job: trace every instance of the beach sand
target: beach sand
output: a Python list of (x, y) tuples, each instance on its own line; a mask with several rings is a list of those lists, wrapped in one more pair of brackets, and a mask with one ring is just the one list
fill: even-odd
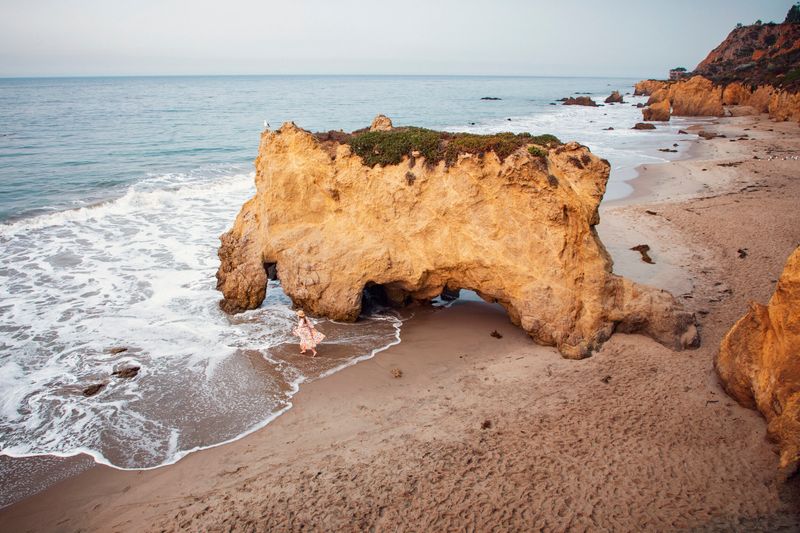
[[(767, 302), (789, 253), (800, 243), (800, 160), (800, 128), (795, 123), (772, 123), (763, 117), (726, 118), (707, 128), (728, 136), (694, 143), (686, 160), (642, 168), (631, 198), (602, 205), (599, 233), (615, 259), (615, 272), (668, 289), (697, 313), (703, 342), (699, 350), (674, 352), (643, 336), (615, 334), (594, 357), (580, 361), (565, 360), (552, 348), (535, 345), (496, 305), (461, 300), (448, 308), (419, 308), (403, 328), (402, 343), (362, 363), (302, 387), (292, 409), (265, 428), (234, 443), (189, 455), (175, 465), (148, 471), (125, 472), (98, 466), (0, 511), (0, 531), (102, 531), (421, 530), (754, 530), (800, 527), (800, 475), (780, 470), (774, 448), (765, 438), (766, 424), (758, 412), (738, 406), (719, 386), (712, 365), (721, 337), (745, 311), (748, 300)], [(655, 265), (646, 264), (629, 247), (648, 243)], [(749, 140), (730, 141), (746, 133)]]

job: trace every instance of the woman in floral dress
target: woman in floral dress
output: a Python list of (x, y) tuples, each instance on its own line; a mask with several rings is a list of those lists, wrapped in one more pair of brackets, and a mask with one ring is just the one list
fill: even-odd
[(298, 310), (297, 313), (299, 319), (298, 323), (293, 330), (293, 334), (300, 338), (300, 344), (301, 354), (305, 353), (307, 349), (311, 349), (313, 357), (317, 356), (317, 352), (315, 348), (325, 337), (325, 335), (314, 328), (310, 320), (305, 315), (304, 310)]

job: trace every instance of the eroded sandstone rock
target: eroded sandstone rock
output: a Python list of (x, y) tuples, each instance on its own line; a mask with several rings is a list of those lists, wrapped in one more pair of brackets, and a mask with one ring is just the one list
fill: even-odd
[(604, 101), (606, 103), (624, 103), (623, 97), (622, 96), (619, 91), (614, 90)]
[(386, 116), (381, 114), (374, 118), (368, 131), (389, 131), (394, 127), (390, 118)]
[(768, 435), (780, 445), (780, 463), (784, 468), (800, 462), (800, 246), (790, 257), (767, 306), (752, 302), (748, 313), (736, 323), (722, 341), (715, 365), (718, 374), (726, 391), (742, 405), (760, 410), (768, 422)]
[(651, 95), (656, 91), (663, 88), (668, 85), (668, 82), (659, 80), (649, 79), (651, 80), (643, 80), (635, 84), (634, 95), (639, 96), (647, 96)]
[(649, 121), (670, 121), (670, 110), (671, 108), (669, 100), (664, 100), (645, 108), (642, 111), (644, 120)]
[[(433, 299), (445, 289), (473, 289), (487, 301), (501, 303), (513, 323), (526, 330), (537, 343), (556, 346), (566, 358), (583, 358), (599, 347), (614, 331), (641, 332), (676, 350), (698, 344), (694, 318), (668, 292), (635, 283), (612, 273), (612, 262), (594, 229), (609, 173), (609, 164), (577, 143), (558, 145), (535, 138), (502, 158), (494, 151), (461, 154), (449, 161), (432, 162), (417, 150), (404, 156), (398, 164), (367, 166), (348, 143), (328, 140), (325, 146), (313, 135), (288, 122), (277, 131), (264, 131), (256, 164), (256, 196), (245, 203), (232, 229), (221, 237), (218, 287), (223, 293), (222, 309), (236, 311), (257, 307), (264, 298), (266, 285), (265, 265), (275, 265), (284, 291), (296, 305), (315, 315), (353, 322), (360, 314), (365, 287), (396, 304)], [(461, 139), (467, 144), (476, 140), (474, 136)]]
[(722, 104), (722, 88), (714, 85), (711, 81), (700, 76), (695, 76), (690, 79), (670, 85), (668, 97), (672, 106), (672, 114), (678, 116), (723, 116), (724, 112)]

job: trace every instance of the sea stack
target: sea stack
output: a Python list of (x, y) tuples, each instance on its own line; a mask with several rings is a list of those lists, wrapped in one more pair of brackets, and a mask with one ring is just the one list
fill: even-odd
[(279, 130), (263, 132), (256, 167), (256, 195), (244, 204), (231, 230), (221, 237), (218, 289), (225, 295), (220, 306), (230, 313), (257, 307), (266, 295), (267, 267), (275, 266), (284, 291), (296, 305), (315, 315), (353, 322), (360, 314), (365, 290), (395, 305), (429, 300), (448, 290), (473, 289), (486, 301), (501, 303), (513, 323), (525, 330), (539, 344), (555, 346), (566, 358), (586, 358), (616, 331), (642, 333), (675, 350), (696, 346), (699, 341), (694, 319), (668, 292), (638, 284), (613, 274), (611, 259), (597, 235), (598, 209), (609, 175), (609, 164), (578, 143), (562, 144), (552, 136), (451, 134), (415, 128), (315, 135), (287, 122)]
[(726, 391), (742, 405), (760, 410), (768, 422), (767, 433), (780, 447), (780, 463), (782, 467), (789, 467), (800, 462), (800, 246), (789, 258), (767, 306), (752, 302), (749, 310), (733, 327), (722, 340), (715, 367)]

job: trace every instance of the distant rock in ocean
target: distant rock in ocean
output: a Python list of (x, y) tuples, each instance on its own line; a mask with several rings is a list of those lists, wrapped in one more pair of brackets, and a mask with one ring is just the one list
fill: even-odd
[(606, 103), (624, 103), (623, 97), (622, 96), (619, 91), (614, 91), (603, 101)]
[(566, 358), (586, 358), (615, 332), (640, 332), (675, 350), (696, 346), (699, 342), (693, 315), (666, 291), (644, 286), (612, 274), (612, 261), (593, 228), (599, 221), (598, 207), (606, 188), (610, 165), (576, 142), (563, 144), (551, 135), (536, 136), (506, 133), (487, 135), (455, 134), (408, 127), (384, 131), (313, 134), (287, 122), (279, 130), (263, 132), (256, 164), (256, 195), (244, 204), (231, 230), (222, 236), (217, 288), (223, 292), (222, 308), (229, 313), (258, 307), (266, 295), (267, 269), (275, 267), (283, 289), (294, 304), (316, 315), (347, 321), (357, 320), (366, 294), (396, 306), (425, 301), (462, 288), (475, 290), (483, 299), (503, 305), (513, 323), (525, 330), (538, 344), (556, 346)]
[(800, 246), (789, 258), (767, 306), (752, 302), (749, 310), (732, 328), (723, 339), (715, 363), (716, 370), (727, 392), (742, 405), (760, 410), (768, 422), (767, 432), (780, 446), (782, 468), (800, 462)]
[(584, 106), (597, 107), (597, 105), (591, 97), (587, 96), (580, 96), (576, 97), (571, 97), (562, 99), (563, 105), (575, 105)]

